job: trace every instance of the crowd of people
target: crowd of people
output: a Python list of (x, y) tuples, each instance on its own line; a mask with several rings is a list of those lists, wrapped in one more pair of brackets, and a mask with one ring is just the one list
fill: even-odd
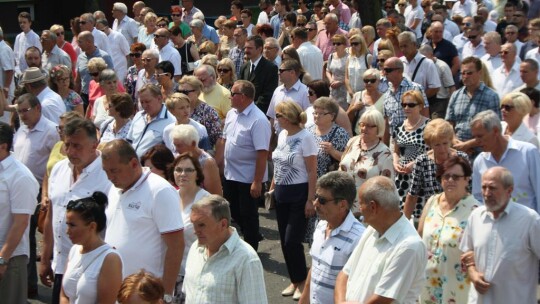
[[(303, 303), (536, 303), (540, 248), (540, 2), (531, 0), (381, 0), (380, 20), (364, 25), (359, 1), (260, 0), (259, 11), (247, 8), (241, 0), (230, 1), (231, 15), (219, 16), (211, 26), (194, 0), (182, 0), (163, 17), (140, 0), (134, 3), (130, 14), (125, 3), (115, 2), (110, 16), (101, 11), (85, 13), (69, 22), (73, 39), (67, 42), (65, 26), (56, 23), (38, 34), (32, 30), (32, 16), (24, 11), (17, 16), (21, 30), (11, 47), (0, 31), (0, 303), (23, 303), (36, 296), (38, 279), (52, 290), (53, 303), (268, 303), (263, 267), (257, 252), (264, 237), (260, 232), (259, 207), (275, 208), (279, 239), (290, 282), (280, 294)], [(37, 252), (36, 229), (43, 233), (41, 252)], [(310, 246), (309, 260), (304, 253), (304, 242)]]

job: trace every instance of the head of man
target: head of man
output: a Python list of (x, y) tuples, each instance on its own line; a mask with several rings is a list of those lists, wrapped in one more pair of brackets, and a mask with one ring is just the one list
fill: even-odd
[(482, 68), (482, 63), (479, 58), (473, 57), (468, 57), (462, 60), (461, 68), (462, 82), (469, 90), (477, 88), (480, 84), (481, 80)]
[(194, 76), (198, 78), (203, 84), (203, 92), (206, 93), (210, 92), (214, 87), (216, 83), (216, 79), (217, 79), (215, 70), (212, 66), (205, 64), (203, 64), (195, 69), (194, 74)]
[(158, 116), (162, 108), (163, 104), (161, 89), (156, 85), (150, 83), (143, 86), (139, 91), (139, 98), (141, 106), (146, 114), (152, 118)]
[(30, 31), (32, 23), (32, 19), (30, 13), (26, 12), (20, 12), (18, 16), (18, 22), (21, 29), (24, 33), (28, 33)]
[(488, 20), (489, 14), (489, 9), (484, 6), (477, 8), (477, 12), (478, 16), (480, 16), (482, 20), (482, 22), (486, 22), (484, 21)]
[(243, 80), (237, 80), (233, 85), (231, 89), (231, 107), (237, 109), (240, 113), (246, 108), (253, 102), (255, 95), (255, 87), (251, 82)]
[(426, 58), (431, 59), (435, 61), (436, 57), (435, 59), (433, 52), (433, 48), (428, 44), (424, 44), (419, 48), (419, 52), (426, 57)]
[(328, 13), (324, 18), (324, 25), (327, 32), (332, 34), (336, 32), (338, 30), (339, 26), (338, 27), (339, 21), (339, 20), (336, 14), (332, 13)]
[(117, 2), (113, 4), (112, 13), (113, 18), (120, 20), (122, 20), (127, 14), (128, 9), (126, 5), (124, 3), (120, 2)]
[(241, 28), (239, 27), (234, 29), (233, 37), (234, 37), (236, 45), (238, 46), (242, 46), (245, 45), (246, 40), (248, 36), (247, 33), (248, 35), (246, 28)]
[(414, 33), (412, 32), (407, 31), (400, 33), (398, 36), (399, 47), (402, 52), (407, 59), (408, 61), (412, 60), (417, 53), (416, 37)]
[(20, 81), (20, 84), (24, 85), (25, 89), (30, 93), (36, 96), (44, 90), (47, 86), (46, 74), (38, 67), (31, 67), (26, 69)]
[(314, 40), (317, 35), (318, 29), (317, 25), (314, 21), (310, 21), (306, 24), (305, 28), (308, 34), (308, 36), (307, 40), (310, 41)]
[(468, 34), (469, 33), (467, 33), (469, 29), (471, 29), (474, 24), (474, 20), (473, 17), (469, 16), (463, 18), (462, 22), (460, 27), (466, 38)]
[(489, 169), (482, 175), (481, 184), (483, 200), (487, 210), (493, 213), (494, 217), (496, 218), (504, 211), (510, 200), (512, 194), (514, 183), (513, 177), (510, 171), (503, 167), (494, 167)]
[(501, 46), (501, 50), (500, 52), (501, 56), (501, 60), (505, 66), (509, 69), (511, 68), (515, 61), (516, 60), (517, 50), (514, 44), (512, 43), (508, 43), (508, 42)]
[(265, 41), (263, 49), (263, 54), (266, 59), (271, 62), (273, 62), (279, 54), (280, 50), (280, 48), (278, 40), (272, 37), (269, 37), (265, 39)]
[(168, 44), (170, 36), (170, 32), (165, 28), (160, 28), (155, 32), (154, 37), (154, 41), (156, 45), (160, 50)]
[(376, 23), (376, 31), (378, 36), (381, 37), (386, 37), (386, 31), (392, 26), (391, 21), (385, 18), (380, 18)]
[(71, 164), (77, 169), (81, 169), (86, 167), (96, 159), (97, 155), (96, 151), (98, 143), (96, 128), (92, 121), (80, 118), (75, 118), (66, 123), (63, 129), (64, 143), (66, 154)]
[(40, 102), (36, 96), (29, 93), (21, 95), (17, 100), (16, 105), (16, 110), (19, 116), (20, 121), (26, 125), (30, 130), (34, 128), (41, 118), (41, 106)]
[(95, 19), (92, 13), (85, 13), (81, 15), (79, 20), (79, 24), (81, 28), (81, 31), (92, 31), (95, 25)]
[(119, 139), (108, 142), (101, 151), (102, 153), (102, 163), (103, 169), (107, 175), (108, 178), (114, 186), (124, 191), (128, 190), (140, 177), (142, 173), (142, 168), (137, 155), (134, 149), (130, 143), (122, 139)]
[(447, 18), (447, 9), (445, 5), (438, 3), (436, 3), (432, 5), (432, 9), (436, 15), (437, 14), (443, 16), (443, 18)]
[(155, 49), (147, 49), (141, 54), (141, 59), (143, 67), (147, 72), (152, 73), (155, 71), (155, 67), (158, 63), (159, 59), (159, 54), (157, 50)]
[(513, 18), (513, 14), (514, 14), (516, 8), (516, 4), (512, 1), (509, 1), (505, 4), (504, 9), (504, 19), (505, 17), (506, 21), (511, 22)]
[(501, 122), (499, 118), (496, 113), (491, 110), (486, 110), (475, 115), (471, 121), (470, 125), (471, 127), (471, 132), (476, 141), (476, 144), (485, 152), (494, 152), (500, 145), (501, 139), (505, 137), (502, 133), (502, 129)]
[(524, 27), (527, 23), (527, 12), (526, 5), (522, 3), (521, 4), (521, 5), (517, 7), (516, 8), (513, 15), (512, 22), (515, 25), (519, 28), (520, 28)]
[(298, 49), (302, 43), (308, 41), (308, 30), (302, 27), (296, 27), (291, 31), (292, 45), (295, 49)]
[(259, 36), (257, 35), (253, 35), (247, 39), (244, 50), (245, 52), (245, 56), (250, 60), (253, 62), (257, 60), (261, 55), (263, 50), (264, 43), (263, 39)]
[(48, 30), (44, 30), (41, 34), (40, 40), (44, 51), (48, 53), (52, 51), (52, 50), (56, 44), (57, 39), (57, 35), (53, 32)]
[(107, 35), (109, 35), (111, 30), (109, 26), (107, 19), (102, 18), (104, 19), (97, 19), (96, 22), (96, 28), (101, 31), (105, 33)]
[(399, 198), (394, 182), (388, 178), (383, 176), (378, 176), (369, 179), (359, 188), (359, 200), (360, 210), (364, 218), (364, 222), (370, 225), (381, 234), (390, 226), (389, 224), (394, 222), (400, 217)]
[(139, 15), (140, 15), (142, 9), (146, 6), (144, 2), (142, 1), (138, 1), (133, 4), (132, 8), (134, 19), (140, 22), (143, 21), (139, 19)]
[(199, 245), (206, 246), (211, 253), (215, 253), (227, 240), (230, 235), (230, 226), (231, 220), (230, 209), (228, 201), (219, 195), (209, 195), (194, 203), (192, 209), (190, 217)]
[[(281, 15), (287, 12), (287, 8), (288, 2), (287, 0), (276, 0), (274, 4), (274, 8), (275, 12), (276, 12)], [(287, 3), (282, 3), (285, 2)]]
[(527, 86), (528, 87), (535, 87), (538, 82), (538, 77), (537, 79), (539, 65), (537, 61), (533, 59), (529, 58), (530, 59), (525, 59), (520, 65), (520, 76), (522, 80)]
[(289, 89), (298, 81), (300, 73), (301, 65), (297, 60), (291, 59), (287, 59), (282, 62), (279, 69), (278, 69), (280, 81), (284, 84), (285, 88)]
[(356, 189), (354, 179), (348, 174), (341, 171), (333, 171), (321, 176), (318, 180), (316, 186), (316, 193), (315, 200), (313, 203), (316, 211), (320, 218), (327, 221), (332, 228), (339, 227), (348, 214), (354, 202), (356, 194)]
[(483, 39), (484, 46), (486, 50), (486, 52), (492, 56), (496, 56), (499, 54), (501, 47), (501, 37), (499, 33), (494, 31), (485, 34), (482, 39)]
[(507, 41), (507, 42), (514, 43), (518, 38), (518, 27), (512, 24), (508, 24), (504, 31), (504, 35)]
[(193, 8), (194, 4), (193, 5), (193, 0), (183, 0), (181, 1), (183, 9), (189, 12)]
[(444, 32), (444, 26), (441, 22), (437, 21), (434, 22), (433, 21), (430, 27), (431, 29), (431, 38), (432, 42), (437, 43), (441, 41), (442, 41)]
[(34, 67), (41, 68), (42, 64), (41, 57), (41, 52), (37, 47), (33, 46), (30, 46), (25, 52), (25, 59), (27, 63), (28, 67)]
[(4, 159), (10, 155), (13, 142), (14, 132), (13, 128), (8, 124), (4, 122), (0, 122), (0, 160)]
[(94, 51), (96, 47), (94, 43), (94, 37), (90, 31), (82, 31), (78, 36), (78, 40), (79, 46), (84, 53), (88, 54), (92, 54)]
[(483, 34), (483, 28), (481, 24), (474, 24), (471, 28), (467, 30), (467, 36), (469, 40), (474, 47), (478, 46), (481, 43)]
[(385, 60), (382, 71), (383, 71), (383, 74), (388, 80), (390, 82), (396, 87), (400, 84), (403, 79), (403, 72), (404, 68), (403, 63), (399, 58), (395, 57), (392, 57)]

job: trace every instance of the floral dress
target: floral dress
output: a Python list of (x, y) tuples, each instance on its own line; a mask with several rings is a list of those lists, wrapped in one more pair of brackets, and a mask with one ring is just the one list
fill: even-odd
[(471, 194), (462, 199), (451, 211), (446, 214), (442, 214), (439, 205), (439, 200), (442, 194), (438, 194), (431, 197), (428, 202), (430, 206), (425, 219), (423, 233), (423, 241), (427, 247), (428, 255), (428, 260), (426, 268), (426, 275), (427, 281), (425, 286), (422, 290), (419, 302), (423, 304), (458, 303), (467, 303), (470, 285), (470, 281), (466, 273), (461, 266), (460, 258), (461, 254), (459, 247), (460, 242), (470, 214), (479, 204)]
[(72, 90), (70, 90), (70, 91), (66, 97), (67, 98), (63, 99), (64, 103), (66, 107), (66, 111), (69, 112), (69, 111), (73, 111), (76, 106), (83, 103), (83, 101), (79, 94)]
[(326, 142), (330, 141), (331, 136), (331, 142), (334, 148), (339, 151), (343, 152), (349, 140), (349, 136), (346, 130), (339, 126), (334, 123), (330, 130), (327, 134), (320, 136), (316, 134), (316, 125), (310, 125), (307, 129), (315, 138), (318, 146), (317, 165), (317, 177), (321, 176), (328, 172), (328, 166), (332, 163), (333, 159), (330, 155), (320, 148), (321, 142)]
[(198, 122), (204, 126), (207, 130), (210, 142), (210, 146), (213, 147), (217, 141), (221, 134), (221, 122), (218, 115), (217, 111), (212, 107), (204, 102), (201, 102), (194, 110), (190, 118)]
[(128, 68), (126, 77), (124, 80), (124, 87), (126, 88), (126, 92), (131, 96), (133, 100), (135, 100), (136, 84), (138, 76), (138, 72), (139, 72), (136, 66), (134, 65)]
[(348, 107), (347, 99), (348, 93), (346, 87), (344, 83), (345, 79), (346, 61), (347, 63), (348, 54), (339, 59), (334, 53), (330, 55), (328, 61), (328, 65), (327, 69), (331, 72), (332, 76), (335, 81), (342, 81), (343, 85), (335, 89), (330, 88), (330, 97), (334, 98), (341, 107), (346, 110)]

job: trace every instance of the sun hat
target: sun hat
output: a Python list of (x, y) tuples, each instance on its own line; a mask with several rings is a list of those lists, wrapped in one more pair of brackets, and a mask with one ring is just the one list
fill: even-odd
[(35, 67), (31, 67), (31, 68), (26, 69), (20, 81), (19, 82), (20, 84), (33, 83), (44, 79), (47, 77), (46, 73), (42, 72), (40, 68)]

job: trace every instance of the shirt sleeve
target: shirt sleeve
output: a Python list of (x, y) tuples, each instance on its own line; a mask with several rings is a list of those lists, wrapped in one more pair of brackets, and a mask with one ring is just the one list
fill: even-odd
[(318, 154), (318, 146), (315, 137), (309, 132), (304, 130), (306, 136), (304, 136), (304, 140), (302, 142), (303, 147), (302, 148), (303, 157), (313, 156)]
[(473, 165), (472, 184), (472, 193), (476, 200), (480, 201), (478, 202), (483, 202), (482, 196), (481, 193), (481, 175), (479, 171), (481, 168), (480, 160), (483, 156), (482, 155), (478, 155), (475, 160)]
[(37, 198), (39, 191), (39, 185), (37, 181), (33, 176), (29, 175), (20, 175), (9, 187), (4, 183), (0, 184), (0, 192), (2, 187), (6, 187), (9, 194), (9, 199), (11, 207), (11, 212), (14, 214), (26, 214), (33, 215), (37, 204)]
[(261, 118), (256, 120), (252, 126), (251, 131), (251, 136), (253, 141), (253, 145), (256, 151), (264, 150), (269, 151), (269, 145), (271, 133), (270, 122), (265, 118)]
[(154, 200), (153, 210), (152, 210), (154, 221), (158, 229), (161, 234), (183, 230), (184, 227), (179, 203), (180, 199), (178, 193), (171, 187), (165, 187), (156, 193)]
[(264, 278), (262, 264), (258, 258), (252, 258), (244, 263), (237, 273), (238, 276), (237, 281), (238, 303), (259, 303), (264, 304), (268, 303), (267, 298)]

